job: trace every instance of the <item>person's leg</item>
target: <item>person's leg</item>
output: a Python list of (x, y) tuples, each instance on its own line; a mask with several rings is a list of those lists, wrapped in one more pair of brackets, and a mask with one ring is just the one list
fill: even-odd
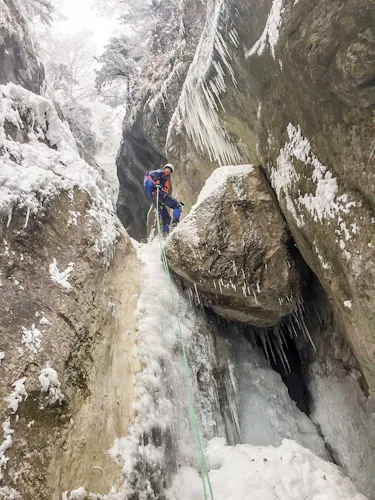
[(173, 214), (172, 227), (176, 227), (179, 222), (181, 213), (181, 204), (176, 200), (170, 196), (167, 196), (164, 202), (166, 206), (173, 209)]
[(181, 204), (171, 196), (167, 195), (163, 201), (164, 204), (168, 207), (172, 209), (181, 209)]
[(169, 227), (171, 222), (171, 218), (169, 214), (168, 210), (166, 206), (162, 206), (159, 212), (162, 219), (163, 225), (163, 234), (169, 234)]

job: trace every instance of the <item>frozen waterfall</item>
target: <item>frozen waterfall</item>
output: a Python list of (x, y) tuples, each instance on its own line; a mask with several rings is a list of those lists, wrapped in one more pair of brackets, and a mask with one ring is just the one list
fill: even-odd
[[(328, 457), (323, 441), (311, 420), (299, 410), (290, 397), (281, 377), (268, 363), (261, 348), (253, 347), (235, 327), (230, 328), (205, 315), (204, 311), (197, 309), (186, 294), (173, 285), (178, 303), (179, 315), (187, 348), (197, 417), (206, 453), (215, 500), (266, 499), (315, 499), (324, 500), (363, 499), (349, 479), (345, 478), (337, 467), (327, 461)], [(182, 354), (177, 335), (177, 321), (173, 311), (167, 279), (164, 273), (157, 238), (150, 243), (138, 245), (137, 252), (143, 263), (142, 287), (137, 308), (138, 330), (134, 355), (141, 359), (143, 370), (135, 376), (136, 416), (127, 438), (117, 439), (109, 454), (123, 466), (124, 482), (119, 491), (114, 491), (105, 497), (112, 500), (129, 499), (149, 500), (154, 499), (183, 500), (203, 499), (202, 483), (199, 477), (187, 401)]]

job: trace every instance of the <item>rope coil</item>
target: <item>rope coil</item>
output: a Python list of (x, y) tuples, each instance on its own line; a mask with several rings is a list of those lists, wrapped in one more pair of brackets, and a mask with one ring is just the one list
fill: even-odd
[(160, 250), (164, 269), (168, 279), (172, 302), (173, 309), (177, 320), (178, 328), (177, 338), (179, 339), (182, 349), (184, 363), (185, 379), (187, 389), (189, 413), (194, 435), (195, 442), (198, 461), (200, 468), (201, 477), (203, 486), (204, 496), (204, 500), (214, 500), (214, 498), (205, 458), (201, 440), (199, 433), (197, 418), (195, 413), (188, 362), (185, 343), (182, 332), (178, 309), (173, 290), (171, 277), (162, 239), (159, 212), (159, 194), (160, 188), (157, 188), (156, 205), (156, 211), (157, 227)]

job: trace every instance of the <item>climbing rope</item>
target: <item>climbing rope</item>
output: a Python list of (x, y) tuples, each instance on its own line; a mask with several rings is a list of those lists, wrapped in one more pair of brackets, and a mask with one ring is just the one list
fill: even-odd
[[(205, 458), (201, 440), (199, 433), (197, 418), (195, 413), (192, 392), (185, 342), (183, 337), (177, 304), (174, 293), (167, 259), (164, 248), (161, 230), (159, 211), (159, 194), (160, 188), (157, 188), (156, 205), (156, 211), (157, 227), (160, 249), (163, 265), (168, 280), (171, 296), (173, 309), (177, 319), (178, 329), (178, 336), (182, 349), (184, 363), (185, 379), (187, 389), (189, 413), (193, 430), (199, 466), (200, 466), (201, 477), (203, 485), (204, 495), (205, 500), (209, 499), (214, 500), (212, 489)], [(207, 487), (210, 495), (208, 497)]]

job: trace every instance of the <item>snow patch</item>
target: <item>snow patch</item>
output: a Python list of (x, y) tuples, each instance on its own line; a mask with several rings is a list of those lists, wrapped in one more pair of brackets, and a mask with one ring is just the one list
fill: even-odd
[[(287, 129), (289, 140), (280, 151), (277, 161), (277, 167), (271, 169), (271, 181), (279, 200), (284, 196), (288, 212), (292, 215), (298, 227), (303, 227), (306, 222), (306, 213), (316, 222), (323, 224), (327, 221), (337, 218), (338, 226), (336, 232), (342, 235), (345, 240), (349, 240), (358, 231), (355, 224), (349, 230), (342, 219), (340, 214), (348, 214), (355, 203), (350, 201), (347, 194), (338, 196), (338, 185), (337, 180), (329, 170), (318, 159), (312, 152), (310, 142), (302, 136), (301, 128), (289, 123)], [(293, 192), (295, 186), (301, 179), (301, 174), (297, 172), (293, 164), (293, 160), (297, 160), (303, 163), (312, 170), (310, 175), (305, 172), (315, 185), (315, 189), (313, 193), (298, 194)], [(339, 245), (346, 258), (350, 259), (350, 254), (345, 248), (345, 241), (341, 238)]]
[(39, 329), (35, 327), (35, 324), (31, 324), (31, 329), (28, 329), (22, 326), (22, 334), (21, 343), (33, 352), (36, 353), (40, 350), (42, 341), (42, 333)]
[(227, 182), (230, 182), (239, 200), (243, 199), (245, 195), (243, 187), (243, 181), (245, 177), (253, 172), (254, 168), (252, 165), (238, 165), (234, 166), (224, 166), (216, 169), (206, 181), (200, 193), (196, 204), (194, 205), (189, 213), (174, 230), (174, 234), (180, 236), (184, 241), (188, 241), (190, 246), (199, 251), (200, 239), (197, 228), (196, 219), (196, 215), (200, 204), (207, 200), (212, 196), (219, 196), (221, 192), (225, 191)]
[(242, 179), (254, 171), (254, 167), (251, 165), (237, 165), (235, 166), (225, 166), (216, 169), (206, 181), (199, 195), (195, 207), (218, 191), (224, 191), (227, 182), (230, 181), (240, 197), (243, 196), (242, 191)]
[(9, 418), (2, 424), (3, 434), (3, 441), (1, 445), (0, 446), (0, 479), (2, 478), (1, 469), (5, 468), (9, 459), (10, 458), (5, 457), (5, 453), (12, 445), (12, 435), (15, 431), (10, 428), (10, 420)]
[(352, 302), (351, 300), (348, 300), (344, 301), (344, 306), (349, 309), (351, 310), (352, 308)]
[(51, 325), (51, 323), (47, 318), (47, 317), (43, 315), (39, 322), (39, 324), (47, 326)]
[(11, 385), (14, 389), (12, 393), (5, 399), (9, 404), (9, 408), (12, 409), (12, 413), (16, 413), (18, 409), (20, 403), (28, 397), (28, 394), (24, 385), (26, 380), (26, 377), (18, 380)]
[[(310, 451), (290, 440), (283, 440), (282, 444), (276, 448), (272, 446), (253, 446), (245, 444), (234, 446), (226, 446), (224, 438), (216, 438), (209, 441), (207, 453), (211, 469), (209, 473), (215, 500), (302, 500), (367, 500), (364, 496), (358, 492), (349, 479), (343, 476), (338, 467), (317, 457)], [(194, 500), (199, 497), (199, 485), (201, 480), (196, 470), (183, 467), (175, 477), (167, 500)]]
[(5, 353), (1, 351), (0, 352), (0, 366), (2, 361), (5, 357)]
[(57, 403), (61, 404), (64, 399), (64, 395), (61, 391), (61, 385), (58, 379), (58, 375), (56, 371), (48, 366), (42, 370), (39, 376), (39, 381), (41, 385), (41, 391), (45, 396), (45, 406), (53, 406)]
[(71, 286), (68, 280), (72, 271), (74, 267), (74, 263), (70, 262), (68, 266), (65, 271), (60, 272), (57, 266), (57, 262), (55, 258), (54, 257), (52, 265), (51, 263), (49, 269), (50, 274), (53, 281), (59, 284), (65, 288), (69, 290), (71, 289)]
[(267, 19), (265, 27), (262, 34), (252, 47), (251, 49), (246, 52), (245, 57), (247, 58), (253, 55), (253, 54), (262, 55), (266, 49), (267, 43), (269, 46), (273, 57), (275, 60), (275, 48), (278, 42), (279, 37), (279, 33), (282, 21), (282, 16), (283, 10), (282, 8), (283, 0), (273, 0), (272, 7)]
[[(5, 487), (0, 487), (0, 499), (9, 500), (21, 500), (21, 497), (19, 492), (12, 488), (7, 486)], [(0, 465), (1, 467), (1, 463), (0, 461)]]

